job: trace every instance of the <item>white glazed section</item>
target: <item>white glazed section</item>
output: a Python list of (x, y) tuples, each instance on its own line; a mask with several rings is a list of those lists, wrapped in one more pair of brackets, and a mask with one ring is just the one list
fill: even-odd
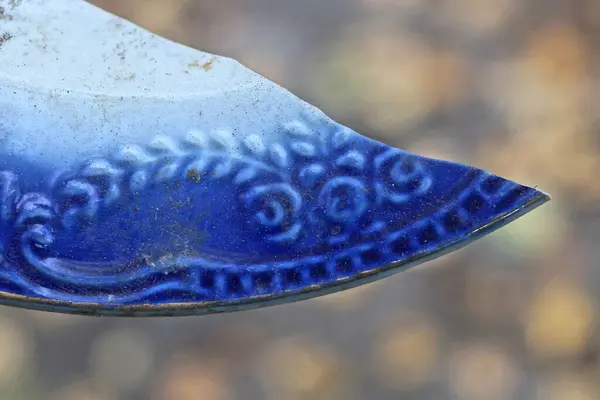
[(302, 112), (323, 117), (322, 113), (285, 90), (229, 58), (215, 56), (164, 39), (81, 0), (0, 0), (5, 15), (0, 20), (0, 36), (7, 32), (9, 38), (0, 44), (0, 154), (9, 154), (40, 165), (61, 169), (95, 156), (107, 156), (130, 144), (146, 145), (157, 135), (166, 135), (177, 139), (193, 129), (212, 131), (226, 128), (235, 136), (256, 135), (268, 146), (281, 125), (297, 119)]

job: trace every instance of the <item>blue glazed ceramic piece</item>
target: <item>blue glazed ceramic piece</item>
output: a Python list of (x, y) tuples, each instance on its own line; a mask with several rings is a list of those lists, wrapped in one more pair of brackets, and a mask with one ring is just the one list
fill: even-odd
[(456, 249), (500, 227), (549, 200), (546, 194), (469, 166), (420, 157), (369, 139), (331, 120), (320, 111), (233, 60), (201, 52), (170, 42), (80, 0), (0, 0), (0, 183), (0, 303), (7, 305), (57, 312), (96, 315), (173, 316), (239, 310), (304, 299), (349, 288), (393, 274)]

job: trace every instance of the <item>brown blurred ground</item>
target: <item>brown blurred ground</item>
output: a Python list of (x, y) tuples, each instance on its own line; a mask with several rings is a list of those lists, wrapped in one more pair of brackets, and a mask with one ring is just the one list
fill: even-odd
[(116, 320), (61, 316), (0, 308), (0, 399), (99, 400), (130, 399), (150, 400), (319, 399), (595, 400), (600, 398), (600, 261), (600, 148), (598, 144), (600, 4), (597, 0), (134, 0), (95, 0), (91, 1), (167, 37), (209, 52), (230, 56), (310, 101), (338, 120), (367, 135), (424, 155), (471, 163), (516, 180), (543, 188), (553, 194), (553, 202), (484, 240), (427, 265), (356, 290), (309, 301), (251, 312), (202, 318), (150, 320)]

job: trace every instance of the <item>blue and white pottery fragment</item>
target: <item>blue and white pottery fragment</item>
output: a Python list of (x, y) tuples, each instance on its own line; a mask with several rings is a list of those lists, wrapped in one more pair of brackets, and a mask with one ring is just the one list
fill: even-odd
[(314, 297), (370, 282), (452, 251), (504, 225), (549, 200), (546, 194), (469, 166), (420, 157), (369, 139), (331, 120), (319, 110), (233, 60), (197, 51), (161, 38), (80, 0), (0, 0), (0, 281), (0, 304), (34, 309), (90, 315), (173, 316), (241, 310)]

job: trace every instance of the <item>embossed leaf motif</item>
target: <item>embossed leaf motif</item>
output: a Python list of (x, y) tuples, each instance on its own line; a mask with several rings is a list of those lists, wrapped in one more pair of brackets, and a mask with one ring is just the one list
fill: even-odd
[(215, 142), (227, 150), (234, 150), (236, 143), (236, 141), (232, 133), (227, 130), (221, 129), (215, 131), (211, 137)]
[(293, 142), (290, 146), (293, 151), (298, 154), (302, 156), (309, 157), (314, 157), (316, 154), (316, 148), (313, 144), (306, 142)]
[(163, 136), (157, 136), (149, 145), (150, 148), (158, 152), (173, 154), (178, 154), (179, 150), (175, 142), (171, 138)]
[(158, 182), (164, 182), (173, 179), (173, 178), (177, 173), (179, 169), (179, 165), (176, 163), (173, 163), (162, 166), (155, 175), (155, 180)]
[(336, 165), (342, 167), (346, 167), (358, 171), (360, 171), (364, 169), (366, 161), (364, 156), (359, 152), (355, 150), (352, 150), (339, 157), (336, 161)]
[(143, 170), (138, 170), (133, 173), (130, 179), (130, 191), (135, 192), (141, 191), (145, 189), (149, 181), (149, 177), (147, 171)]
[(284, 147), (279, 144), (273, 144), (270, 150), (270, 155), (271, 159), (275, 164), (276, 166), (284, 168), (288, 166), (289, 162), (288, 156), (287, 152)]
[(244, 183), (250, 181), (256, 177), (258, 173), (256, 169), (252, 167), (248, 167), (248, 168), (243, 169), (239, 172), (234, 180), (234, 183), (239, 184)]
[(216, 179), (222, 178), (229, 174), (232, 170), (233, 166), (233, 164), (231, 160), (226, 160), (219, 162), (215, 167), (213, 173), (213, 177)]
[(186, 168), (186, 177), (189, 181), (190, 175), (190, 174), (197, 175), (206, 171), (209, 165), (208, 159), (204, 158), (197, 158), (197, 159), (191, 162)]
[(261, 156), (265, 153), (266, 149), (266, 148), (262, 140), (259, 136), (255, 135), (250, 135), (244, 140), (244, 144), (249, 151), (254, 154)]
[(100, 159), (101, 160), (95, 160), (89, 163), (82, 171), (82, 175), (87, 177), (102, 176), (117, 176), (122, 174), (121, 170), (113, 167), (109, 161)]
[(190, 130), (185, 137), (185, 141), (190, 145), (194, 147), (206, 147), (208, 144), (208, 140), (205, 134), (202, 132), (198, 130)]
[[(0, 172), (0, 303), (56, 311), (106, 315), (186, 315), (239, 310), (306, 298), (351, 287), (389, 274), (465, 244), (548, 200), (543, 194), (512, 182), (495, 181), (476, 168), (414, 156), (363, 136), (330, 120), (325, 114), (233, 60), (205, 54), (173, 44), (82, 1), (0, 0), (10, 5), (9, 29), (19, 34), (1, 50), (8, 55), (0, 65), (0, 99), (11, 107), (0, 114), (0, 119), (10, 132), (0, 132), (2, 168), (21, 174), (23, 195), (14, 177)], [(127, 56), (130, 65), (147, 65), (149, 60), (162, 67), (139, 70), (137, 76), (107, 88), (104, 79), (123, 63), (121, 57), (110, 50), (110, 44), (132, 35), (139, 39)], [(22, 57), (35, 61), (41, 53), (34, 39), (44, 25), (44, 40), (57, 56), (43, 59), (52, 64), (21, 68)], [(47, 87), (64, 87), (72, 93), (47, 108)], [(67, 82), (43, 70), (55, 70), (63, 60), (70, 60)], [(89, 101), (89, 92), (102, 92), (111, 98), (98, 113), (97, 102)], [(104, 55), (90, 69), (82, 50)], [(194, 69), (195, 60), (210, 61), (211, 71), (193, 71), (181, 65)], [(69, 15), (77, 15), (78, 23), (69, 25)], [(103, 159), (93, 162), (89, 157), (92, 151)], [(119, 96), (121, 83), (128, 95)], [(107, 20), (118, 22), (105, 30)]]
[(291, 135), (301, 137), (309, 137), (315, 135), (315, 131), (311, 129), (304, 123), (296, 120), (290, 123), (285, 126), (285, 130)]
[(349, 141), (352, 134), (351, 130), (347, 128), (343, 127), (344, 128), (339, 129), (333, 134), (332, 141), (333, 146), (335, 149), (339, 149), (345, 146)]
[(150, 156), (143, 148), (137, 145), (132, 145), (125, 147), (117, 157), (121, 160), (125, 162), (140, 165), (149, 163), (154, 161), (154, 157)]
[(105, 205), (110, 205), (118, 199), (121, 193), (120, 184), (124, 174), (124, 171), (106, 160), (98, 159), (100, 160), (94, 160), (82, 168), (81, 175), (90, 181), (96, 182), (98, 186), (98, 193), (100, 197), (102, 197)]

